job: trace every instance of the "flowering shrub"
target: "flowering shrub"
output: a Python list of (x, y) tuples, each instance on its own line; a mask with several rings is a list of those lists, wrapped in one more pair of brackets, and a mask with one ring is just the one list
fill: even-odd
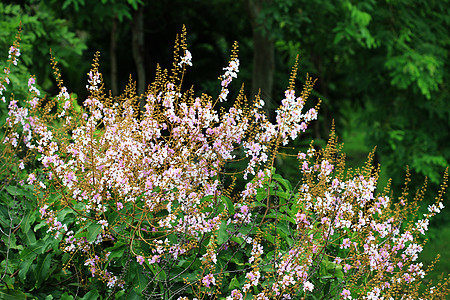
[[(104, 296), (127, 297), (133, 296), (168, 299), (315, 299), (440, 299), (447, 294), (448, 278), (420, 289), (427, 271), (417, 258), (423, 247), (420, 236), (426, 233), (429, 219), (443, 209), (442, 198), (447, 180), (446, 171), (441, 192), (423, 217), (416, 216), (419, 201), (424, 197), (425, 187), (409, 202), (407, 184), (399, 200), (390, 199), (388, 187), (379, 193), (377, 188), (378, 170), (371, 165), (372, 153), (363, 169), (351, 171), (346, 168), (333, 131), (326, 147), (318, 151), (312, 146), (296, 153), (299, 163), (299, 180), (294, 185), (276, 172), (273, 162), (283, 146), (296, 139), (317, 116), (318, 107), (304, 108), (314, 82), (309, 78), (299, 96), (295, 91), (296, 65), (280, 106), (276, 111), (276, 123), (271, 123), (263, 112), (264, 101), (257, 95), (253, 101), (247, 101), (242, 89), (229, 109), (217, 105), (228, 100), (229, 86), (239, 73), (239, 62), (235, 43), (229, 64), (220, 78), (222, 90), (216, 99), (208, 95), (195, 96), (194, 89), (183, 90), (182, 83), (192, 58), (186, 44), (186, 34), (184, 30), (175, 43), (173, 68), (169, 71), (157, 67), (155, 80), (144, 95), (136, 95), (134, 83), (130, 82), (121, 96), (113, 97), (105, 91), (96, 54), (86, 87), (90, 94), (80, 107), (64, 86), (58, 71), (56, 60), (52, 60), (60, 91), (56, 98), (41, 99), (32, 76), (28, 83), (30, 96), (22, 108), (14, 98), (10, 100), (4, 146), (13, 149), (20, 147), (41, 166), (28, 173), (23, 183), (34, 185), (39, 205), (39, 213), (65, 255), (64, 267), (68, 273), (81, 271), (81, 282), (102, 281)], [(19, 53), (17, 42), (10, 52), (10, 62), (16, 63)], [(247, 182), (242, 189), (234, 183), (240, 175)], [(7, 68), (1, 87), (5, 90), (9, 72)], [(241, 166), (244, 161), (245, 167), (238, 171), (227, 171)], [(138, 110), (142, 100), (144, 109)]]

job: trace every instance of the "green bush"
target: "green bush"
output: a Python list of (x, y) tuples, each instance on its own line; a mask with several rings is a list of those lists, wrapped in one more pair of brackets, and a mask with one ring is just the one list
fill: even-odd
[[(193, 88), (183, 89), (183, 80), (192, 62), (184, 30), (175, 43), (173, 68), (169, 71), (157, 68), (155, 80), (143, 95), (136, 95), (135, 84), (131, 81), (121, 96), (113, 97), (104, 88), (97, 54), (89, 74), (87, 88), (90, 94), (80, 108), (57, 74), (59, 94), (52, 98), (40, 98), (33, 76), (28, 82), (29, 95), (26, 108), (19, 107), (13, 98), (9, 101), (4, 140), (4, 165), (11, 170), (4, 173), (8, 183), (3, 188), (2, 233), (6, 247), (1, 259), (3, 293), (12, 297), (25, 294), (39, 298), (51, 297), (97, 299), (102, 298), (221, 299), (354, 299), (440, 299), (448, 293), (448, 277), (436, 284), (423, 284), (427, 272), (417, 258), (422, 249), (421, 237), (427, 229), (429, 220), (443, 209), (442, 198), (447, 180), (446, 171), (441, 192), (422, 218), (417, 214), (418, 202), (425, 197), (425, 187), (409, 202), (407, 184), (399, 200), (391, 199), (389, 188), (377, 192), (378, 170), (373, 167), (371, 153), (365, 166), (357, 170), (347, 169), (333, 129), (327, 147), (317, 151), (313, 146), (290, 153), (286, 145), (298, 138), (317, 117), (318, 107), (305, 109), (314, 82), (309, 77), (299, 97), (295, 95), (295, 66), (281, 106), (276, 110), (276, 122), (271, 124), (264, 112), (264, 101), (258, 95), (250, 102), (241, 90), (233, 104), (220, 106), (228, 100), (229, 86), (240, 70), (236, 44), (233, 48), (230, 61), (220, 78), (221, 94), (214, 98), (205, 94), (196, 97)], [(280, 154), (296, 156), (299, 162), (298, 182), (289, 182), (273, 167), (275, 158)], [(17, 41), (10, 50), (10, 64), (17, 60), (19, 46)], [(58, 75), (57, 63), (53, 58), (53, 67)], [(1, 84), (7, 87), (7, 73)]]

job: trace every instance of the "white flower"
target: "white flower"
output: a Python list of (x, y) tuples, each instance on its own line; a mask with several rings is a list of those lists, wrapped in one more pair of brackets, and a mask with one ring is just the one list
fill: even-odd
[(307, 291), (311, 292), (314, 288), (314, 286), (311, 282), (307, 281), (304, 284), (303, 290), (306, 292)]
[(183, 64), (187, 65), (192, 66), (192, 61), (191, 63), (192, 57), (192, 56), (190, 52), (191, 51), (186, 50), (185, 55), (184, 57), (180, 57), (181, 59), (181, 60), (178, 64), (181, 68), (183, 65)]

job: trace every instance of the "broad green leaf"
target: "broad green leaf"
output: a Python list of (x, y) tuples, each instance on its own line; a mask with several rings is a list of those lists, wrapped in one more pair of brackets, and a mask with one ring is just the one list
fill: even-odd
[(113, 247), (105, 249), (106, 251), (110, 251), (111, 253), (108, 258), (109, 261), (111, 261), (115, 258), (124, 256), (123, 255), (123, 254), (127, 248), (127, 245), (123, 243), (119, 242), (117, 242)]
[(26, 231), (25, 234), (26, 246), (33, 244), (36, 242), (36, 238), (34, 232), (30, 230)]
[(38, 264), (35, 270), (35, 275), (37, 279), (36, 286), (37, 288), (41, 286), (41, 285), (49, 275), (48, 273), (50, 266), (52, 254), (48, 253), (43, 260), (40, 256), (38, 259)]
[(45, 243), (43, 240), (39, 240), (34, 243), (29, 245), (20, 252), (20, 256), (21, 260), (34, 260), (37, 256), (38, 255), (43, 253), (44, 252), (43, 248), (45, 247)]
[(148, 282), (145, 276), (142, 272), (142, 268), (136, 264), (133, 264), (137, 267), (132, 268), (132, 269), (135, 274), (135, 276), (133, 282), (132, 281), (134, 291), (138, 294), (140, 295), (146, 286)]
[(257, 191), (256, 197), (255, 197), (257, 202), (261, 202), (265, 199), (267, 198), (267, 193), (265, 189), (268, 186), (264, 186), (264, 188), (258, 188)]
[(41, 228), (47, 226), (46, 222), (44, 221), (42, 221), (34, 227), (34, 231), (36, 232), (37, 231)]
[(32, 260), (26, 260), (22, 261), (19, 268), (19, 272), (18, 275), (22, 282), (23, 281), (24, 281), (31, 265), (33, 264), (34, 259)]
[(167, 280), (167, 276), (165, 271), (164, 270), (161, 270), (160, 274), (159, 272), (159, 279), (163, 281)]
[(207, 196), (206, 196), (201, 199), (200, 198), (200, 203), (208, 202), (215, 197), (211, 195)]
[(244, 242), (243, 238), (234, 236), (233, 237), (232, 235), (231, 240), (235, 242), (239, 245), (242, 245), (243, 241)]
[(288, 192), (292, 190), (292, 187), (289, 181), (283, 178), (281, 175), (277, 174), (273, 174), (271, 178), (277, 181), (283, 185), (285, 191)]
[(237, 278), (236, 277), (235, 275), (231, 280), (229, 286), (229, 291), (233, 291), (231, 290), (236, 289), (240, 287), (240, 284)]
[(36, 212), (32, 211), (29, 211), (24, 218), (23, 222), (22, 220), (21, 228), (24, 233), (26, 233), (30, 231), (30, 228), (32, 224), (36, 221)]
[[(287, 200), (290, 199), (290, 195), (291, 197), (290, 193), (281, 191), (277, 191), (276, 194), (279, 198), (283, 200)], [(283, 201), (284, 204), (287, 201)]]
[(27, 299), (26, 294), (21, 291), (16, 290), (12, 289), (4, 289), (0, 290), (0, 299), (5, 300), (14, 300)]
[(231, 200), (227, 197), (222, 195), (221, 198), (224, 201), (228, 211), (230, 215), (233, 215), (235, 213), (234, 206)]
[(275, 239), (274, 235), (266, 230), (267, 231), (263, 231), (263, 237), (269, 242), (273, 244), (275, 240)]
[(281, 213), (273, 213), (273, 212), (266, 215), (266, 218), (272, 218), (274, 219), (288, 221), (293, 224), (296, 224), (296, 220), (291, 217)]
[(7, 189), (8, 193), (14, 196), (20, 195), (24, 195), (24, 191), (20, 188), (16, 186), (8, 186), (7, 188), (6, 186), (6, 191)]
[(72, 300), (75, 298), (71, 295), (70, 295), (66, 292), (63, 294), (62, 294), (60, 299), (63, 300)]
[(123, 290), (119, 291), (115, 294), (115, 299), (121, 299), (121, 297), (125, 295), (125, 291)]
[(90, 242), (94, 242), (99, 234), (101, 233), (102, 229), (101, 225), (99, 224), (91, 224), (87, 229), (87, 240)]
[(219, 203), (217, 209), (217, 214), (219, 214), (223, 212), (225, 208), (225, 205), (223, 203)]
[(135, 290), (131, 290), (130, 293), (127, 294), (126, 297), (127, 300), (140, 300), (143, 298), (140, 295), (135, 292)]
[(59, 212), (57, 216), (60, 221), (63, 221), (66, 215), (70, 213), (73, 214), (73, 209), (69, 207), (67, 207), (65, 208)]
[[(5, 286), (5, 283), (8, 289), (14, 289), (15, 278), (14, 277), (6, 276), (3, 278), (3, 282), (2, 286)], [(4, 269), (4, 262), (6, 261), (2, 261), (2, 269)], [(7, 271), (10, 273), (13, 273), (11, 272)]]
[(112, 211), (107, 215), (108, 223), (110, 224), (114, 224), (119, 216), (119, 215), (116, 211)]
[(218, 232), (218, 240), (217, 238), (218, 245), (221, 245), (228, 240), (229, 236), (227, 232), (227, 228), (226, 221), (223, 220), (220, 225)]

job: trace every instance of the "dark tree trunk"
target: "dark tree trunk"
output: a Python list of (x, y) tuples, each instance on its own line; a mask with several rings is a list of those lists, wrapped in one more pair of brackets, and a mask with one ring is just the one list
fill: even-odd
[(328, 77), (324, 70), (324, 66), (323, 57), (319, 55), (312, 55), (312, 60), (318, 72), (318, 77), (319, 79), (316, 88), (320, 93), (323, 97), (322, 102), (320, 108), (320, 114), (321, 118), (314, 122), (314, 139), (320, 139), (329, 137), (332, 120), (330, 114), (330, 109), (333, 109), (328, 102), (329, 96), (328, 88), (329, 84)]
[(253, 70), (251, 94), (252, 97), (260, 92), (261, 97), (266, 103), (266, 111), (270, 118), (270, 111), (273, 111), (273, 104), (271, 104), (273, 84), (273, 78), (275, 69), (274, 54), (274, 42), (270, 37), (270, 35), (267, 29), (263, 31), (262, 29), (264, 25), (257, 21), (264, 4), (270, 5), (271, 0), (247, 0), (247, 7), (251, 22), (253, 31)]
[(116, 14), (113, 18), (113, 20), (110, 39), (110, 52), (111, 74), (111, 87), (113, 96), (114, 96), (118, 95), (117, 76), (117, 61), (116, 54), (117, 32), (117, 27), (118, 19)]
[(145, 92), (146, 82), (146, 78), (144, 60), (144, 26), (143, 17), (144, 7), (140, 5), (137, 10), (134, 12), (132, 32), (132, 39), (133, 57), (136, 65), (137, 75), (137, 92), (139, 96)]

